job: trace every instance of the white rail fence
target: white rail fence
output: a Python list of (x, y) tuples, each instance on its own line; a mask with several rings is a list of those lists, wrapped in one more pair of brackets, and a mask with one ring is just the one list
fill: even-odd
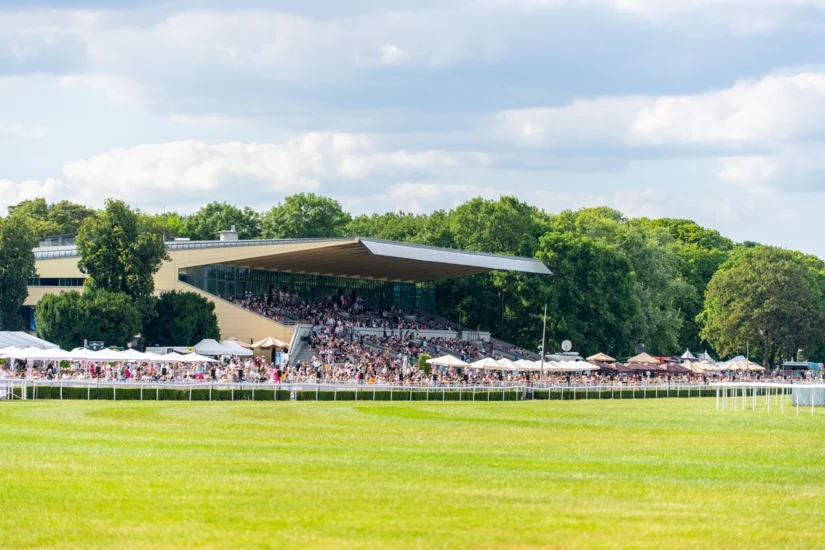
[(145, 382), (25, 380), (0, 380), (0, 394), (6, 386), (6, 399), (61, 400), (107, 400), (268, 401), (291, 400), (335, 401), (516, 401), (536, 399), (547, 400), (640, 399), (713, 397), (719, 391), (715, 386), (698, 384), (614, 385), (492, 385), (422, 386), (340, 383), (290, 383), (286, 384)]
[(715, 388), (716, 406), (717, 410), (755, 411), (764, 398), (764, 405), (770, 414), (772, 409), (784, 415), (786, 406), (795, 407), (797, 417), (800, 412), (800, 407), (810, 407), (811, 416), (815, 416), (815, 407), (825, 406), (825, 384), (752, 383), (743, 382), (739, 383), (717, 383), (711, 385)]

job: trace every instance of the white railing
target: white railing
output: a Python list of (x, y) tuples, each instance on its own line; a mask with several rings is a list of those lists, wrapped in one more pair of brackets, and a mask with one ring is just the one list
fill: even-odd
[[(68, 380), (33, 380), (12, 379), (3, 381), (8, 386), (8, 397), (12, 399), (64, 399), (64, 389), (80, 389), (81, 391), (66, 392), (65, 399), (118, 399), (117, 392), (121, 392), (121, 399), (160, 400), (169, 399), (167, 391), (184, 392), (175, 395), (174, 399), (203, 400), (226, 400), (228, 391), (230, 400), (260, 400), (307, 399), (332, 400), (359, 400), (375, 400), (379, 393), (383, 399), (396, 400), (491, 400), (551, 399), (556, 400), (682, 398), (713, 396), (718, 387), (712, 385), (679, 383), (630, 385), (610, 384), (532, 384), (510, 383), (479, 385), (402, 385), (330, 382), (312, 383), (213, 383)], [(130, 393), (123, 390), (138, 390)]]

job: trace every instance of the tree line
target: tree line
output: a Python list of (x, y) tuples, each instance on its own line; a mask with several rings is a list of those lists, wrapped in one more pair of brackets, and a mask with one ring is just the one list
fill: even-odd
[[(304, 193), (293, 195), (264, 212), (214, 201), (192, 215), (141, 213), (118, 201), (108, 201), (106, 209), (100, 212), (66, 201), (50, 205), (40, 198), (13, 206), (0, 227), (0, 270), (18, 271), (17, 282), (31, 276), (30, 249), (20, 243), (53, 234), (79, 232), (80, 269), (89, 274), (92, 287), (129, 296), (136, 307), (143, 327), (151, 327), (158, 311), (151, 275), (164, 259), (163, 236), (208, 240), (218, 239), (218, 232), (235, 226), (241, 239), (314, 238), (358, 236), (443, 247), (538, 258), (554, 273), (548, 277), (520, 273), (498, 272), (437, 281), (435, 294), (440, 314), (473, 328), (479, 325), (505, 340), (534, 349), (540, 345), (544, 304), (548, 305), (547, 329), (548, 349), (553, 350), (564, 339), (573, 341), (578, 351), (587, 354), (602, 351), (621, 358), (631, 354), (636, 343), (643, 342), (651, 353), (670, 356), (689, 348), (729, 356), (749, 351), (768, 365), (784, 359), (825, 359), (825, 264), (815, 256), (750, 242), (736, 243), (717, 232), (686, 219), (629, 218), (614, 209), (600, 207), (549, 213), (508, 195), (492, 201), (476, 197), (451, 210), (422, 214), (399, 212), (352, 216), (333, 198)], [(0, 283), (0, 323), (14, 325), (21, 287)]]

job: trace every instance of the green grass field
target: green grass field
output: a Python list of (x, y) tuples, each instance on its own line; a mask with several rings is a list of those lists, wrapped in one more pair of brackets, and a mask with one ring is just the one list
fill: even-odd
[(765, 411), (716, 411), (713, 399), (624, 401), (481, 403), (352, 403), (22, 402), (0, 403), (0, 548), (80, 547), (339, 548), (810, 548), (825, 547), (825, 410), (815, 417)]

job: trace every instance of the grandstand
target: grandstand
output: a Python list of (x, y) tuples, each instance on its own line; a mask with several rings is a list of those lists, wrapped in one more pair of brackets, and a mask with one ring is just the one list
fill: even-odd
[[(410, 331), (430, 341), (471, 341), (484, 354), (494, 350), (509, 358), (516, 355), (508, 344), (493, 341), (489, 333), (473, 331), (459, 332), (457, 323), (437, 316), (433, 281), (499, 270), (548, 275), (549, 271), (539, 260), (407, 244), (366, 238), (238, 240), (236, 231), (221, 231), (221, 239), (214, 241), (171, 241), (166, 243), (169, 256), (155, 275), (156, 293), (173, 290), (196, 292), (214, 303), (221, 335), (249, 342), (271, 337), (290, 343), (290, 351), (297, 354), (312, 325), (332, 310), (337, 318), (347, 321), (353, 332), (370, 338), (371, 344), (384, 350), (387, 337)], [(82, 289), (85, 276), (78, 268), (78, 251), (75, 245), (41, 246), (35, 249), (38, 278), (30, 281), (24, 310), (34, 331), (34, 307), (45, 294)], [(458, 344), (444, 345), (446, 353), (460, 353), (450, 349)]]

